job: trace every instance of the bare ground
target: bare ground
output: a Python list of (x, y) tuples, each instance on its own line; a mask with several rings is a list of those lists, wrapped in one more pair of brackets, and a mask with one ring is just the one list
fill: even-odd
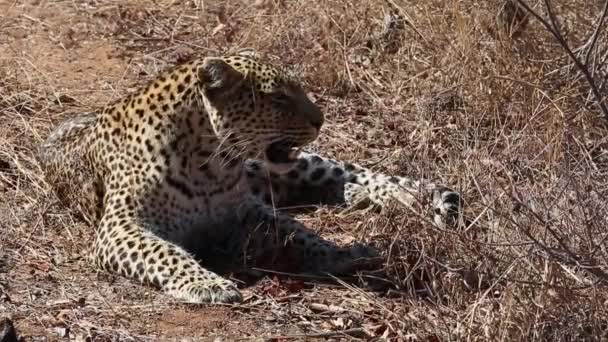
[[(588, 98), (588, 88), (553, 38), (535, 21), (507, 30), (501, 1), (395, 1), (402, 11), (396, 20), (389, 20), (386, 2), (373, 0), (349, 1), (188, 1), (0, 0), (0, 317), (10, 317), (26, 340), (89, 340), (93, 341), (237, 339), (381, 339), (422, 341), (473, 340), (541, 341), (608, 340), (608, 238), (606, 209), (608, 153), (606, 120)], [(457, 228), (443, 229), (432, 224), (427, 207), (374, 213), (355, 211), (342, 214), (324, 207), (300, 217), (322, 234), (341, 242), (360, 240), (376, 245), (386, 255), (384, 290), (374, 291), (336, 282), (317, 282), (297, 276), (269, 276), (245, 289), (246, 303), (237, 307), (195, 306), (177, 303), (155, 290), (91, 269), (86, 258), (93, 232), (58, 204), (33, 157), (35, 148), (58, 122), (116, 99), (170, 65), (197, 56), (223, 53), (240, 48), (252, 48), (300, 73), (312, 95), (326, 112), (327, 123), (315, 147), (334, 157), (373, 166), (378, 171), (434, 180), (460, 191), (466, 201), (466, 216)], [(602, 8), (597, 1), (554, 1), (563, 31), (572, 47), (583, 44)], [(600, 37), (598, 46), (606, 48), (606, 37)]]

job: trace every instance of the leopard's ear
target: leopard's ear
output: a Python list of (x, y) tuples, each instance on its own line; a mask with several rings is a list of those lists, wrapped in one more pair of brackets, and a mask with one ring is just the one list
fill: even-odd
[(213, 57), (209, 57), (204, 59), (204, 60), (198, 71), (199, 80), (207, 96), (218, 97), (222, 97), (230, 94), (244, 83), (246, 76), (235, 69), (221, 58)]

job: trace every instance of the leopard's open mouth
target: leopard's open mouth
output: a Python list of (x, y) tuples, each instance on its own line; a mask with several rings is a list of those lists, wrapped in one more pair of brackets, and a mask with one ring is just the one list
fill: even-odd
[(300, 152), (298, 148), (294, 144), (284, 141), (279, 141), (273, 143), (269, 145), (265, 152), (266, 160), (271, 163), (276, 164), (290, 164), (294, 162)]

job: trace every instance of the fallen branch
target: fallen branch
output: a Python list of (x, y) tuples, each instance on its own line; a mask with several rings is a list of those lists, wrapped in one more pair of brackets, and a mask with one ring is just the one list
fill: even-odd
[(265, 340), (282, 340), (291, 339), (314, 338), (328, 338), (340, 336), (345, 337), (347, 336), (352, 337), (360, 338), (371, 337), (365, 330), (364, 328), (352, 328), (347, 330), (338, 331), (324, 332), (304, 334), (277, 335), (262, 338)]

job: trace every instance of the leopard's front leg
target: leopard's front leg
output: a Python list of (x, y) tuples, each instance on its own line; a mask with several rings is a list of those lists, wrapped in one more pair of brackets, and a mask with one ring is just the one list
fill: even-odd
[(397, 203), (410, 207), (420, 198), (428, 199), (432, 204), (436, 223), (452, 222), (459, 217), (461, 209), (461, 199), (459, 194), (446, 187), (423, 181), (401, 176), (393, 176), (381, 173), (377, 173), (358, 165), (322, 157), (318, 154), (303, 152), (300, 156), (294, 168), (286, 174), (277, 174), (268, 169), (262, 162), (249, 160), (246, 165), (249, 185), (252, 193), (267, 204), (277, 207), (324, 205), (332, 205), (341, 207), (364, 206), (374, 205), (382, 208), (388, 206), (392, 203)]

